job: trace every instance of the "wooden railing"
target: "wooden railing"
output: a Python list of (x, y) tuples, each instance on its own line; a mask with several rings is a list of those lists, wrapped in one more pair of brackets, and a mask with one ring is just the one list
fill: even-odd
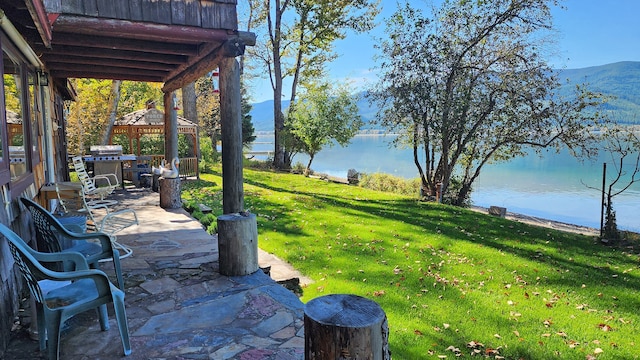
[[(180, 176), (184, 178), (189, 177), (199, 177), (198, 164), (196, 157), (186, 157), (178, 159), (180, 162), (178, 167)], [(150, 155), (148, 160), (149, 168), (154, 167), (159, 167), (161, 163), (164, 158), (164, 155)], [(166, 166), (170, 166), (168, 163)]]
[(190, 157), (186, 158), (181, 158), (179, 166), (179, 175), (182, 177), (195, 177), (199, 178), (199, 172), (197, 158), (195, 157)]
[[(136, 162), (131, 161), (129, 165), (125, 165), (125, 169), (124, 176), (126, 180), (133, 181), (136, 185), (138, 182), (138, 173), (151, 173), (152, 167), (159, 167), (165, 157), (162, 155), (149, 155), (145, 156), (139, 156)], [(180, 178), (186, 179), (188, 177), (195, 177), (199, 178), (199, 172), (197, 158), (195, 157), (188, 157), (184, 158), (180, 158), (179, 171)], [(133, 168), (135, 163), (135, 169), (131, 169)], [(132, 177), (136, 177), (135, 181)], [(142, 167), (138, 166), (142, 164)]]

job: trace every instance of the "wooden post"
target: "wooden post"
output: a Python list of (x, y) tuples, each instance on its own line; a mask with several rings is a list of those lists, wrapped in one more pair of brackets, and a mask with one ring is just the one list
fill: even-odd
[(218, 235), (219, 261), (219, 268), (220, 274), (227, 276), (243, 276), (253, 273), (258, 270), (257, 222), (255, 214), (244, 213), (225, 214), (217, 217)]
[[(178, 137), (177, 114), (175, 107), (176, 96), (174, 92), (164, 93), (164, 126), (165, 148), (165, 159), (169, 164), (173, 159), (178, 157)], [(163, 208), (172, 209), (181, 207), (180, 178), (172, 179), (159, 179), (160, 205)]]
[(238, 213), (244, 210), (243, 205), (243, 160), (242, 137), (240, 81), (239, 66), (235, 58), (224, 58), (219, 62), (220, 72), (220, 105), (222, 148), (222, 164), (223, 210), (224, 214)]
[(304, 309), (305, 349), (305, 360), (345, 360), (349, 359), (368, 360), (390, 360), (390, 353), (388, 345), (388, 325), (385, 313), (377, 303), (368, 299), (353, 295), (334, 294), (321, 297), (309, 301)]
[(178, 157), (178, 136), (177, 113), (175, 107), (176, 99), (174, 91), (168, 93), (164, 93), (164, 126), (165, 148), (165, 158), (167, 162), (170, 162), (173, 158)]

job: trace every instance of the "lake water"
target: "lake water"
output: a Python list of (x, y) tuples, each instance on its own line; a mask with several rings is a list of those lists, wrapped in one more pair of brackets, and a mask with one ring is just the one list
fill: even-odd
[[(558, 154), (549, 151), (542, 156), (534, 155), (516, 159), (507, 163), (486, 165), (475, 184), (471, 199), (473, 204), (484, 207), (501, 206), (512, 212), (574, 224), (599, 228), (601, 195), (602, 177), (603, 162), (607, 161), (608, 173), (613, 176), (613, 162), (604, 155), (596, 163), (586, 162), (582, 163), (572, 157), (566, 152)], [(412, 150), (394, 148), (389, 145), (393, 136), (372, 136), (355, 136), (349, 146), (343, 148), (339, 146), (327, 147), (316, 155), (311, 167), (316, 172), (346, 178), (348, 169), (353, 168), (360, 172), (369, 173), (382, 172), (406, 178), (418, 178), (418, 173), (413, 161)], [(619, 229), (640, 231), (640, 182), (612, 199)], [(273, 135), (259, 135), (252, 149), (256, 151), (273, 151)], [(292, 162), (306, 164), (309, 158), (304, 154), (298, 154)]]

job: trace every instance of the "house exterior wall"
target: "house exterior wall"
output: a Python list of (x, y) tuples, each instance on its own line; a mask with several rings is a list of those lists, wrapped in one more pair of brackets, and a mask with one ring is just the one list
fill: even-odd
[[(48, 85), (49, 80), (42, 70), (34, 67), (23, 53), (24, 44), (16, 44), (3, 28), (0, 31), (0, 47), (2, 55), (0, 59), (0, 112), (0, 215), (0, 222), (10, 227), (29, 244), (35, 243), (29, 216), (19, 202), (20, 197), (34, 198), (38, 193), (38, 189), (46, 182), (45, 165), (46, 158), (43, 153), (44, 135), (44, 124), (51, 121), (47, 109), (53, 109), (52, 99), (55, 99), (56, 87)], [(0, 236), (0, 314), (0, 359), (4, 357), (5, 350), (11, 337), (11, 331), (22, 300), (28, 296), (28, 291), (11, 255), (6, 241)], [(7, 113), (17, 114), (21, 124), (13, 138), (9, 138), (7, 119)]]

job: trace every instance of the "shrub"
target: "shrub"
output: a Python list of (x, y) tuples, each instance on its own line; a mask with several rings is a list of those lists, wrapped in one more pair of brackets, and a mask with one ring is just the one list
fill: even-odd
[(217, 225), (217, 220), (215, 215), (211, 213), (204, 215), (199, 219), (199, 220), (202, 225), (208, 230), (212, 227), (212, 224), (215, 228)]
[(292, 167), (291, 169), (291, 173), (298, 174), (304, 174), (305, 170), (306, 170), (306, 166), (304, 166), (301, 162), (296, 162)]
[(371, 174), (361, 173), (360, 176), (359, 186), (373, 190), (389, 192), (412, 196), (418, 196), (420, 187), (420, 179), (406, 179), (383, 173), (377, 173)]

